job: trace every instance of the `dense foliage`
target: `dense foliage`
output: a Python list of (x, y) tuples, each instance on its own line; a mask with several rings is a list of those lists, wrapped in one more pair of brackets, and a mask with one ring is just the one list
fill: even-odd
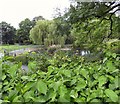
[[(57, 53), (51, 58), (46, 57), (42, 55), (38, 63), (42, 67), (36, 68), (38, 60), (33, 61), (29, 61), (28, 65), (29, 69), (27, 73), (23, 70), (21, 70), (21, 62), (17, 64), (13, 64), (9, 62), (6, 62), (7, 58), (7, 57), (2, 59), (1, 63), (3, 64), (2, 67), (2, 83), (1, 87), (2, 97), (2, 102), (47, 102), (45, 103), (52, 102), (117, 102), (118, 104), (118, 96), (120, 96), (120, 87), (118, 81), (120, 76), (119, 71), (120, 67), (119, 66), (120, 63), (119, 58), (120, 58), (119, 54), (117, 54), (109, 52), (105, 52), (104, 55), (105, 56), (102, 60), (94, 62), (86, 62), (84, 58), (84, 57), (74, 55), (70, 57), (67, 55), (61, 53)], [(38, 58), (32, 57), (36, 55), (37, 54), (33, 53), (32, 54), (30, 58), (36, 59)], [(47, 71), (44, 70), (46, 67)]]
[(30, 21), (27, 17), (26, 19), (20, 22), (19, 25), (19, 30), (18, 28), (16, 34), (17, 38), (17, 42), (20, 44), (29, 44), (30, 42), (29, 36), (29, 32), (35, 24), (35, 22), (34, 21)]
[[(90, 103), (94, 102), (98, 102), (103, 103), (108, 102), (113, 103), (111, 102), (119, 103), (120, 89), (120, 83), (119, 85), (120, 76), (119, 72), (120, 66), (120, 27), (119, 23), (120, 17), (116, 15), (120, 5), (119, 2), (77, 2), (77, 0), (72, 0), (76, 5), (71, 5), (69, 9), (62, 15), (58, 15), (52, 20), (46, 20), (41, 16), (36, 17), (31, 21), (28, 19), (23, 20), (19, 25), (20, 28), (16, 31), (17, 36), (16, 39), (20, 41), (17, 42), (24, 44), (32, 42), (31, 41), (35, 44), (41, 45), (40, 50), (42, 51), (34, 52), (30, 52), (12, 57), (5, 56), (0, 60), (2, 73), (2, 84), (0, 85), (1, 93), (1, 98), (0, 102), (42, 102), (46, 103), (55, 102), (69, 102), (73, 103), (86, 102)], [(4, 21), (2, 24), (3, 37), (0, 35), (3, 39), (3, 43), (11, 43), (11, 40), (15, 37), (13, 37), (15, 29), (6, 23)], [(28, 65), (28, 70), (21, 69), (23, 65)], [(64, 50), (66, 49), (70, 50), (70, 53), (66, 51), (64, 52), (60, 51), (62, 46)], [(90, 52), (82, 57), (81, 55), (82, 51)], [(66, 44), (70, 44), (70, 49), (63, 46)]]
[(0, 25), (0, 43), (5, 44), (14, 44), (15, 42), (15, 37), (16, 39), (15, 35), (16, 29), (12, 26), (9, 24), (5, 22), (1, 22)]

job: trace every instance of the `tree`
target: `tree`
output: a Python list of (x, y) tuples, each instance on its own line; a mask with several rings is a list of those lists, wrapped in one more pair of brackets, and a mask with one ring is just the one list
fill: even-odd
[[(75, 2), (78, 4), (76, 5), (71, 5), (69, 11), (66, 13), (67, 17), (67, 23), (68, 23), (72, 26), (71, 30), (71, 34), (74, 38), (74, 45), (80, 47), (80, 48), (84, 47), (85, 49), (86, 45), (85, 44), (89, 45), (86, 47), (94, 47), (94, 49), (100, 45), (105, 41), (114, 38), (119, 38), (120, 36), (118, 32), (120, 26), (118, 26), (118, 21), (119, 17), (116, 17), (116, 13), (119, 9), (120, 4), (116, 2), (101, 2), (97, 1), (99, 2)], [(76, 1), (77, 1), (78, 0), (73, 0)]]
[(48, 34), (50, 34), (49, 26), (50, 22), (51, 21), (45, 20), (39, 20), (38, 22), (37, 20), (36, 26), (35, 24), (34, 29), (33, 27), (30, 31), (30, 39), (36, 44), (44, 44), (45, 38), (49, 37), (48, 36)]
[(45, 45), (46, 47), (54, 44), (60, 44), (62, 47), (65, 42), (65, 39), (63, 35), (62, 37), (62, 35), (57, 33), (56, 30), (57, 32), (57, 26), (54, 20), (41, 20), (39, 21), (38, 21), (36, 25), (35, 24), (34, 28), (31, 29), (30, 33), (30, 37), (32, 41), (36, 44)]
[(29, 37), (30, 34), (29, 33), (32, 28), (35, 24), (35, 22), (34, 21), (30, 21), (27, 17), (26, 19), (20, 22), (19, 24), (19, 28), (16, 33), (16, 34), (18, 38), (18, 42), (21, 44), (28, 44), (32, 42), (30, 40)]
[(33, 18), (33, 22), (34, 21), (36, 22), (40, 20), (45, 20), (45, 18), (41, 16), (37, 16)]
[(15, 35), (16, 29), (12, 26), (9, 24), (5, 22), (1, 22), (0, 24), (0, 28), (1, 36), (0, 37), (2, 38), (1, 42), (2, 41), (1, 43), (6, 44), (14, 44), (15, 40)]
[(118, 11), (120, 10), (120, 4), (119, 2), (115, 2), (115, 0), (110, 2), (101, 2), (98, 0), (98, 2), (78, 2), (76, 1), (78, 0), (74, 0), (78, 3), (77, 4), (77, 6), (75, 6), (71, 5), (71, 7), (69, 11), (69, 21), (73, 24), (77, 22), (83, 22), (88, 20), (89, 19), (96, 18), (101, 20), (101, 22), (105, 20), (108, 20), (110, 24), (109, 28), (110, 32), (108, 36), (108, 38), (112, 37), (113, 27), (113, 21), (114, 23), (113, 19), (117, 12)]

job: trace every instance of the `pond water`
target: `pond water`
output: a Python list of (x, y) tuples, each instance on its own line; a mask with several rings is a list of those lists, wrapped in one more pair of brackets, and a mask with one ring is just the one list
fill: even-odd
[(2, 53), (0, 53), (0, 59), (5, 55)]
[(26, 65), (22, 65), (21, 68), (26, 71), (28, 71), (28, 66)]
[(80, 52), (82, 53), (81, 54), (82, 56), (90, 54), (90, 51), (86, 51), (84, 50)]

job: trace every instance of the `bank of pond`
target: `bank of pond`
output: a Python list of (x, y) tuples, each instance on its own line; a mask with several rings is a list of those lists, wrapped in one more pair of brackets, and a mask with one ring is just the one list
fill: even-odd
[(75, 56), (80, 56), (84, 57), (87, 61), (94, 61), (98, 60), (102, 58), (103, 54), (100, 52), (96, 54), (90, 53), (90, 51), (88, 50), (72, 49), (71, 47), (60, 48), (52, 47), (47, 49), (43, 48), (26, 48), (12, 51), (8, 52), (5, 49), (3, 54), (2, 52), (1, 54), (1, 58), (5, 56), (10, 56), (6, 59), (8, 60), (15, 63), (21, 62), (22, 64), (22, 69), (28, 70), (28, 65), (29, 61), (42, 60), (37, 57), (43, 57), (52, 58), (55, 54), (59, 54), (60, 55), (65, 56), (65, 55), (70, 57)]

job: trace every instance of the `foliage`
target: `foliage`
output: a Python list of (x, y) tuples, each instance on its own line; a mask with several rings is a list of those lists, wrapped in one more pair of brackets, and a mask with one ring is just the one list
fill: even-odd
[(16, 36), (17, 36), (17, 40), (19, 43), (20, 44), (29, 44), (30, 43), (29, 34), (30, 36), (29, 32), (35, 24), (35, 22), (34, 21), (30, 21), (27, 17), (26, 19), (20, 22), (19, 25), (19, 29), (17, 29)]
[(44, 20), (46, 19), (41, 16), (37, 16), (33, 18), (33, 22), (34, 21), (36, 22), (40, 20)]
[[(44, 66), (47, 65), (47, 72), (44, 72), (40, 70), (36, 70), (34, 69), (35, 65), (34, 61), (30, 63), (29, 64), (30, 70), (29, 68), (29, 73), (22, 73), (21, 67), (21, 63), (16, 64), (12, 65), (8, 62), (8, 63), (4, 62), (4, 57), (1, 63), (3, 64), (2, 67), (2, 81), (3, 83), (1, 87), (2, 87), (2, 102), (46, 102), (44, 103), (53, 102), (102, 102), (100, 103), (109, 102), (114, 102), (118, 103), (118, 96), (120, 96), (120, 87), (118, 81), (120, 76), (119, 71), (120, 67), (119, 66), (120, 63), (119, 58), (120, 58), (119, 54), (112, 53), (108, 51), (104, 53), (105, 55), (104, 59), (99, 61), (86, 63), (83, 57), (73, 56), (74, 57), (69, 57), (64, 54), (57, 54), (51, 59), (44, 56), (44, 58), (40, 58), (40, 60), (46, 60), (42, 62)], [(49, 65), (45, 62), (49, 62)]]
[[(120, 36), (119, 31), (119, 27), (120, 27), (118, 22), (120, 18), (118, 17), (120, 16), (116, 16), (117, 12), (119, 9), (118, 7), (120, 6), (119, 2), (113, 2), (115, 1), (107, 2), (99, 2), (101, 1), (95, 2), (80, 2), (76, 0), (73, 0), (73, 3), (74, 1), (76, 5), (70, 5), (70, 9), (68, 11), (64, 16), (63, 19), (66, 20), (69, 25), (71, 25), (70, 32), (71, 30), (71, 35), (72, 35), (74, 40), (73, 45), (73, 46), (83, 48), (89, 48), (89, 50), (93, 50), (97, 48), (98, 47), (103, 44), (103, 42), (107, 40), (117, 38), (118, 40)], [(84, 45), (85, 43), (85, 47)], [(114, 9), (115, 8), (117, 9)]]
[(4, 50), (5, 49), (7, 51), (19, 50), (20, 49), (33, 47), (35, 46), (31, 45), (0, 45), (0, 51)]
[(36, 26), (35, 24), (34, 28), (31, 29), (30, 33), (30, 37), (32, 41), (36, 44), (42, 44), (46, 46), (47, 47), (54, 44), (58, 45), (59, 43), (63, 48), (64, 44), (66, 44), (70, 43), (71, 39), (72, 40), (69, 35), (70, 34), (69, 29), (70, 31), (69, 26), (65, 21), (64, 21), (58, 18), (55, 19), (50, 21), (51, 20), (47, 21), (49, 20), (41, 20), (37, 21)]
[(52, 32), (52, 28), (54, 28), (54, 26), (49, 24), (52, 24), (52, 21), (44, 20), (39, 20), (34, 27), (34, 28), (31, 29), (30, 33), (30, 37), (33, 42), (37, 44), (42, 44), (40, 45), (44, 44), (46, 38), (52, 36), (50, 35), (54, 35), (50, 32)]
[(0, 25), (0, 40), (1, 38), (0, 43), (7, 44), (14, 44), (16, 36), (15, 38), (15, 35), (16, 29), (12, 26), (9, 24), (5, 22), (1, 22)]

